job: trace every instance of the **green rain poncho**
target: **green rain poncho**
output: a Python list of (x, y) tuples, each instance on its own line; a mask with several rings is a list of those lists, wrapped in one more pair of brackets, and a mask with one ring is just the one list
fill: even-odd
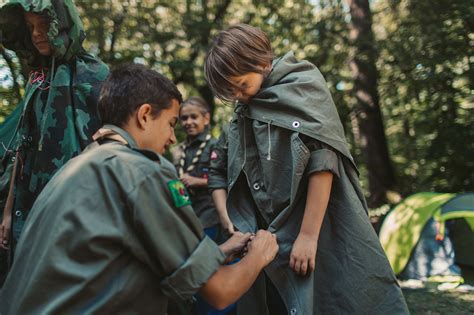
[[(0, 212), (11, 212), (12, 224), (12, 233), (9, 246), (13, 250), (28, 214), (39, 193), (57, 170), (73, 157), (79, 154), (86, 145), (91, 142), (91, 135), (101, 126), (97, 111), (97, 101), (101, 83), (108, 76), (108, 68), (103, 62), (84, 51), (82, 45), (85, 35), (77, 10), (71, 0), (12, 0), (0, 2), (0, 43), (8, 49), (15, 51), (19, 57), (27, 59), (33, 70), (28, 80), (23, 99), (6, 123), (0, 127), (0, 135), (2, 159), (1, 201)], [(46, 16), (50, 22), (48, 37), (52, 52), (51, 56), (46, 57), (39, 55), (33, 44), (23, 16), (24, 11)], [(13, 202), (9, 211), (4, 207), (9, 191)], [(16, 168), (13, 187), (9, 187), (11, 175), (14, 164)]]
[[(368, 219), (366, 202), (359, 184), (358, 173), (346, 143), (342, 126), (334, 104), (323, 77), (317, 68), (309, 62), (296, 60), (291, 52), (274, 61), (272, 70), (263, 83), (261, 88), (248, 105), (238, 104), (229, 128), (227, 158), (227, 177), (225, 170), (211, 169), (211, 187), (216, 188), (226, 186), (228, 190), (227, 208), (232, 222), (241, 232), (254, 232), (259, 228), (265, 228), (276, 234), (279, 244), (279, 252), (275, 260), (265, 268), (266, 278), (262, 274), (253, 286), (239, 302), (237, 307), (239, 314), (267, 314), (265, 281), (271, 280), (286, 305), (286, 314), (403, 314), (408, 312), (403, 296), (377, 237)], [(315, 271), (308, 276), (299, 276), (288, 266), (291, 249), (300, 229), (305, 207), (309, 175), (318, 171), (329, 171), (334, 174), (331, 195), (319, 236)]]

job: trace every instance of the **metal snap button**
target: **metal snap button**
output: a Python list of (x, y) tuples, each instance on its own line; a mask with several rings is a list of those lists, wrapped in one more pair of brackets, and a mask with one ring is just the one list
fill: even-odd
[(294, 315), (297, 313), (296, 309), (294, 308), (293, 307), (290, 311), (291, 314)]
[(23, 214), (22, 213), (20, 210), (17, 210), (15, 213), (16, 216), (19, 217)]
[(11, 162), (15, 162), (15, 159), (17, 158), (13, 157), (11, 158)]
[(260, 189), (260, 185), (258, 183), (254, 183), (253, 187), (255, 190), (259, 190)]
[(292, 127), (295, 128), (299, 128), (300, 126), (300, 122), (298, 121), (293, 121), (292, 123)]

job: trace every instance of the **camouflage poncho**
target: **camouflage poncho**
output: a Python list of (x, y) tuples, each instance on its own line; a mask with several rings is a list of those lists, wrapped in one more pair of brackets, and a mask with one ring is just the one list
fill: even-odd
[[(11, 209), (12, 231), (10, 238), (11, 250), (19, 236), (27, 216), (38, 195), (57, 170), (73, 157), (79, 154), (84, 147), (91, 142), (91, 135), (101, 126), (96, 107), (101, 83), (108, 74), (108, 67), (98, 59), (85, 52), (82, 46), (85, 35), (77, 10), (71, 0), (11, 0), (1, 2), (0, 7), (0, 43), (17, 53), (19, 57), (27, 59), (33, 70), (28, 80), (23, 100), (5, 124), (0, 127), (0, 136), (2, 157), (1, 195), (0, 212), (8, 212), (3, 209), (10, 189), (8, 184), (13, 163), (17, 159), (13, 190), (13, 205)], [(41, 56), (34, 47), (23, 16), (24, 11), (45, 15), (50, 19), (50, 25), (48, 33), (49, 42), (52, 48), (52, 55), (47, 57)]]

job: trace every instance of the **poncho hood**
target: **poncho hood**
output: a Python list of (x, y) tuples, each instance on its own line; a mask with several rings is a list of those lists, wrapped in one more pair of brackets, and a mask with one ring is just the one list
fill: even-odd
[(50, 27), (48, 33), (49, 42), (52, 48), (54, 58), (59, 61), (68, 61), (73, 57), (83, 52), (82, 44), (85, 38), (85, 33), (75, 5), (69, 0), (0, 0), (0, 43), (8, 49), (15, 51), (20, 57), (28, 60), (30, 64), (36, 65), (42, 58), (33, 45), (29, 31), (22, 13), (29, 12), (44, 15), (50, 19)]
[(280, 127), (299, 132), (329, 145), (337, 150), (351, 161), (355, 165), (346, 141), (343, 128), (335, 105), (328, 89), (324, 78), (316, 66), (307, 61), (297, 61), (292, 51), (282, 57), (274, 60), (271, 71), (264, 81), (260, 90), (252, 99), (248, 105), (239, 104), (250, 118)]

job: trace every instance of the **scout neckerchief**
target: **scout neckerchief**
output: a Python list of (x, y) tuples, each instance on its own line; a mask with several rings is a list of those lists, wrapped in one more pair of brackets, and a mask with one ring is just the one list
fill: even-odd
[(184, 168), (186, 156), (186, 150), (189, 146), (189, 143), (188, 145), (184, 144), (181, 146), (182, 150), (181, 157), (179, 161), (179, 164), (178, 173), (180, 177), (186, 172), (187, 173), (193, 171), (201, 156), (204, 150), (204, 149), (211, 138), (211, 134), (207, 134), (205, 140), (201, 143), (192, 160), (190, 165), (186, 168), (186, 171), (184, 171)]
[(94, 141), (98, 141), (102, 139), (111, 139), (119, 142), (125, 145), (128, 145), (128, 141), (122, 136), (115, 131), (111, 129), (107, 128), (101, 128), (93, 135), (93, 139)]

